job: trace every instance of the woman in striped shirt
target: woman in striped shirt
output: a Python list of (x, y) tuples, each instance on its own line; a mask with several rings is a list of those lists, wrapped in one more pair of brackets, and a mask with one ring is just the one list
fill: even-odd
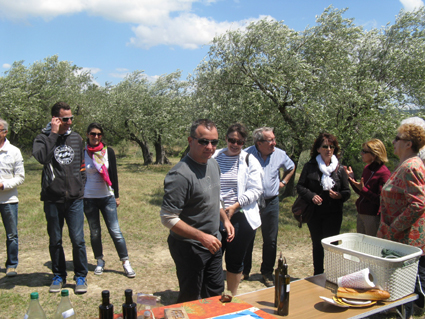
[[(262, 183), (263, 173), (262, 167), (255, 157), (242, 150), (242, 148), (248, 135), (246, 128), (241, 124), (237, 123), (230, 126), (226, 135), (227, 148), (217, 150), (213, 156), (217, 161), (220, 167), (221, 173), (220, 181), (221, 185), (221, 190), (220, 195), (223, 207), (234, 227), (235, 231), (235, 237), (233, 241), (229, 242), (222, 240), (223, 255), (225, 252), (227, 289), (235, 296), (241, 279), (243, 267), (243, 261), (249, 244), (255, 236), (256, 229), (261, 225), (261, 221), (257, 201), (263, 191)], [(221, 238), (228, 238), (224, 234)]]

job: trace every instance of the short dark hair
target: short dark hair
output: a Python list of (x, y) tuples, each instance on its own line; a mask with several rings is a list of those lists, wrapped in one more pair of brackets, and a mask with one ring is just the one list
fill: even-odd
[(198, 119), (192, 123), (190, 130), (190, 136), (192, 137), (196, 137), (195, 134), (196, 129), (201, 125), (205, 127), (209, 130), (213, 129), (211, 128), (216, 128), (216, 126), (214, 122), (210, 120), (206, 119)]
[(71, 109), (69, 105), (67, 103), (63, 102), (58, 102), (54, 104), (51, 109), (51, 115), (57, 117), (60, 115), (60, 110), (62, 109), (66, 110), (70, 110)]
[(316, 158), (316, 157), (319, 153), (317, 151), (318, 148), (320, 148), (324, 140), (328, 140), (329, 143), (335, 146), (334, 153), (334, 154), (338, 159), (340, 155), (339, 152), (340, 152), (340, 148), (336, 137), (333, 135), (329, 133), (320, 133), (318, 137), (316, 139), (310, 152), (311, 159)]
[(99, 129), (101, 132), (103, 136), (104, 134), (103, 129), (101, 125), (102, 124), (96, 123), (98, 122), (94, 122), (90, 124), (89, 125), (87, 129), (87, 133), (91, 133), (89, 132), (94, 128)]
[(239, 123), (236, 123), (232, 125), (228, 128), (226, 135), (227, 138), (228, 136), (228, 135), (234, 132), (236, 132), (240, 134), (245, 141), (248, 135), (248, 132), (246, 128), (243, 124)]

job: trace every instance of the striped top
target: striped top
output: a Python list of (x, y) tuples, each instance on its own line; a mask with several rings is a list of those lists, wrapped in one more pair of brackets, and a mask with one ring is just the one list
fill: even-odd
[(227, 156), (224, 152), (215, 157), (218, 163), (221, 171), (220, 183), (221, 187), (221, 197), (224, 202), (225, 208), (239, 201), (239, 203), (242, 207), (248, 203), (248, 200), (244, 194), (239, 200), (237, 187), (238, 181), (238, 176), (239, 156)]

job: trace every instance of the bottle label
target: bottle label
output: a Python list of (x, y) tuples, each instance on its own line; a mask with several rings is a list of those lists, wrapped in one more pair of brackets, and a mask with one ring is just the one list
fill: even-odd
[(287, 284), (286, 287), (286, 292), (290, 292), (290, 284)]
[(72, 308), (62, 313), (62, 317), (65, 319), (70, 317), (74, 315), (75, 315), (74, 309)]

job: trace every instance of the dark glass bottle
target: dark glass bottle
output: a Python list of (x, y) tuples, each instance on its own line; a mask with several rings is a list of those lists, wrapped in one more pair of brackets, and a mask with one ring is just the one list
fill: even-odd
[(275, 299), (274, 306), (277, 307), (278, 307), (279, 302), (280, 298), (280, 285), (281, 287), (280, 281), (281, 275), (283, 271), (283, 264), (282, 251), (278, 260), (278, 266), (275, 270)]
[(283, 266), (283, 270), (280, 276), (279, 282), (280, 286), (279, 287), (280, 291), (279, 302), (277, 311), (279, 315), (283, 316), (287, 316), (289, 313), (289, 304), (290, 282), (290, 277), (288, 274), (288, 266), (286, 263), (286, 258), (285, 258)]
[(113, 319), (114, 315), (114, 308), (112, 304), (110, 304), (110, 293), (108, 290), (104, 290), (103, 292), (102, 290), (102, 303), (99, 307), (99, 319)]
[(136, 303), (133, 302), (132, 294), (133, 296), (133, 294), (131, 289), (127, 289), (125, 290), (125, 294), (126, 302), (122, 305), (123, 313), (123, 319), (137, 319), (137, 307)]

